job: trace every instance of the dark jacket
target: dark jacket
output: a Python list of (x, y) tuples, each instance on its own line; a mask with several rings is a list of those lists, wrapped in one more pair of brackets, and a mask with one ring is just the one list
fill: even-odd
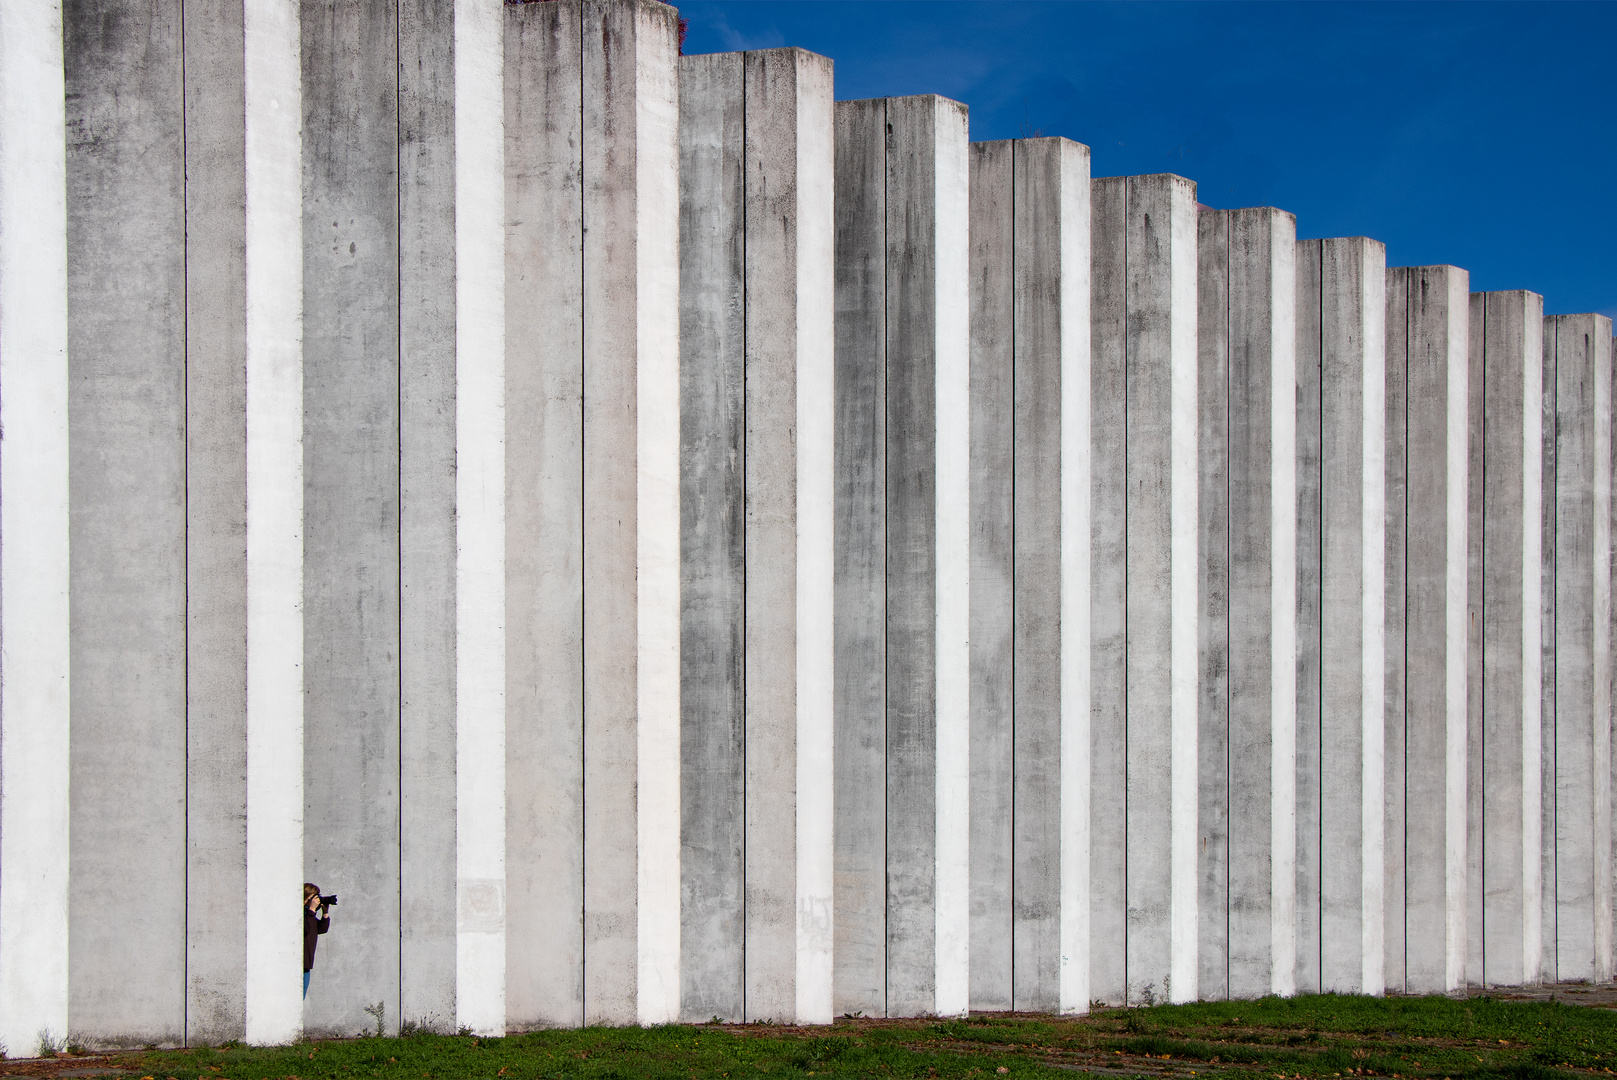
[(304, 971), (311, 971), (319, 935), (324, 934), (328, 931), (330, 924), (330, 916), (318, 917), (305, 906), (304, 913)]

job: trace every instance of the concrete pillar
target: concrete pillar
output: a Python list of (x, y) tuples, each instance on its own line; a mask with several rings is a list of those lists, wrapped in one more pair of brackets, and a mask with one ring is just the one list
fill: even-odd
[(1197, 724), (1197, 317), (1195, 188), (1182, 177), (1158, 175), (1097, 180), (1092, 183), (1092, 413), (1091, 908), (1091, 996), (1104, 1002), (1187, 1001), (1197, 998)]
[(1544, 882), (1554, 909), (1554, 937), (1547, 978), (1603, 982), (1610, 978), (1612, 939), (1611, 727), (1610, 662), (1611, 620), (1611, 322), (1602, 315), (1569, 315), (1546, 317), (1542, 333), (1547, 393), (1553, 376), (1555, 428), (1554, 543), (1554, 741), (1546, 750), (1554, 759), (1553, 807), (1554, 874)]
[[(402, 761), (407, 770), (404, 789), (402, 990), (408, 1018), (433, 1026), (501, 1037), (507, 1029), (506, 971), (507, 663), (506, 221), (504, 11), (493, 4), (456, 3), (451, 26), (440, 5), (421, 1), (420, 8), (402, 8), (401, 44), (419, 54), (424, 75), (407, 74), (401, 101), (411, 106), (401, 160), (401, 219), (414, 229), (418, 248), (401, 262), (401, 291), (416, 290), (454, 308), (402, 324), (404, 367), (401, 421), (415, 429), (401, 445), (401, 544), (406, 618), (419, 609), (420, 629), (406, 634), (404, 660), (416, 668), (405, 686)], [(436, 79), (445, 77), (452, 54), (454, 116), (446, 116)], [(444, 806), (453, 799), (454, 861), (444, 835), (450, 828)], [(444, 774), (450, 760), (456, 773), (452, 792)], [(454, 423), (448, 438), (445, 433), (452, 396)], [(412, 685), (423, 695), (419, 705), (408, 697)], [(418, 910), (426, 926), (411, 926)]]
[(42, 1031), (61, 1038), (68, 1025), (69, 833), (69, 400), (63, 31), (61, 3), (0, 4), (0, 423), (6, 445), (0, 460), (0, 638), (0, 835), (0, 1043), (16, 1058), (34, 1054)]
[(1251, 998), (1293, 992), (1296, 961), (1297, 671), (1297, 501), (1296, 248), (1294, 216), (1273, 209), (1203, 210), (1198, 215), (1199, 586), (1200, 647), (1199, 790), (1199, 993), (1206, 998)]
[(789, 49), (686, 57), (680, 61), (681, 293), (682, 822), (681, 1013), (686, 1018), (828, 1023), (832, 1017), (830, 973), (833, 396), (832, 65), (825, 57)]
[(1387, 270), (1387, 664), (1386, 807), (1386, 978), (1389, 989), (1418, 993), (1453, 990), (1464, 980), (1466, 952), (1466, 808), (1468, 396), (1468, 274), (1456, 267), (1438, 266)]
[(303, 305), (302, 167), (299, 8), (289, 0), (243, 5), (245, 200), (245, 400), (246, 746), (246, 884), (245, 1039), (258, 1044), (285, 1044), (302, 1031), (300, 914), (292, 911), (286, 897), (300, 894), (303, 879), (304, 665), (304, 491), (302, 317)]
[(1297, 714), (1297, 992), (1380, 993), (1384, 987), (1384, 649), (1386, 286), (1384, 245), (1364, 238), (1298, 241), (1297, 249), (1298, 659)]
[(505, 7), (506, 396), (507, 814), (506, 970), (508, 1026), (663, 1022), (677, 1015), (679, 986), (679, 828), (678, 137), (675, 11), (663, 3), (562, 2)]
[[(399, 744), (399, 1017), (438, 1031), (454, 1031), (456, 1014), (456, 842), (487, 834), (457, 825), (457, 781), (471, 771), (456, 755), (456, 714), (470, 703), (457, 700), (456, 486), (457, 396), (456, 341), (458, 326), (456, 232), (459, 213), (477, 213), (456, 186), (458, 125), (475, 125), (492, 113), (487, 105), (466, 111), (455, 78), (462, 59), (455, 43), (455, 5), (408, 0), (398, 3), (398, 350)], [(484, 655), (490, 643), (477, 642), (471, 655)], [(343, 931), (345, 913), (340, 906), (334, 926)], [(464, 530), (471, 507), (463, 507), (459, 527)], [(474, 276), (487, 260), (465, 267)], [(490, 790), (485, 769), (479, 790)]]
[(969, 548), (968, 150), (965, 108), (944, 98), (924, 96), (836, 104), (836, 731), (834, 1011), (896, 1016), (963, 1013), (968, 1005)]
[(135, 1031), (143, 1043), (178, 1044), (185, 1038), (187, 821), (187, 673), (186, 188), (181, 6), (167, 1), (130, 11), (101, 0), (68, 5), (63, 26), (68, 112), (67, 225), (71, 555), (71, 825), (66, 855), (70, 869), (69, 1035), (92, 1046)]
[(971, 145), (971, 882), (971, 1003), (974, 1008), (1083, 1012), (1088, 1008), (1088, 771), (1089, 318), (1089, 149), (1060, 138), (978, 143)]
[(305, 11), (301, 29), (304, 118), (305, 658), (305, 878), (343, 901), (322, 944), (305, 1007), (305, 1027), (313, 1034), (350, 1034), (375, 1023), (363, 1010), (383, 1001), (390, 1031), (398, 1023), (401, 834), (400, 803), (400, 330), (397, 9), (391, 5), (329, 5)]
[(1471, 293), (1469, 365), (1469, 580), (1471, 683), (1468, 695), (1468, 870), (1467, 983), (1485, 986), (1534, 984), (1539, 978), (1541, 914), (1540, 850), (1541, 682), (1540, 674), (1543, 344), (1542, 297), (1527, 291)]

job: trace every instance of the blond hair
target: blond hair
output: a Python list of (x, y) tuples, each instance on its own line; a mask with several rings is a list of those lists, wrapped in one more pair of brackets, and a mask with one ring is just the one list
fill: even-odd
[(320, 895), (318, 887), (312, 883), (305, 882), (304, 887), (304, 894), (303, 899), (305, 905), (310, 900)]

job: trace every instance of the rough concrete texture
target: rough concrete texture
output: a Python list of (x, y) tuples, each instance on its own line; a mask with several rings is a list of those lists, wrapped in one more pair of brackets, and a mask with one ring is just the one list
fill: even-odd
[(68, 868), (61, 854), (68, 846), (70, 810), (69, 615), (69, 493), (66, 203), (62, 12), (58, 3), (0, 5), (0, 234), (0, 425), (7, 445), (0, 459), (0, 536), (0, 641), (0, 821), (0, 1041), (15, 1055), (34, 1051), (40, 1031), (62, 1034), (68, 1025)]
[(964, 1011), (968, 995), (967, 924), (968, 650), (964, 592), (969, 574), (969, 513), (966, 193), (968, 168), (965, 110), (957, 103), (930, 96), (836, 104), (837, 642), (836, 865), (834, 1011), (894, 1015)]
[(1471, 683), (1468, 698), (1468, 984), (1484, 986), (1513, 986), (1538, 982), (1541, 951), (1540, 792), (1541, 744), (1540, 695), (1543, 333), (1542, 298), (1531, 292), (1473, 293), (1470, 298), (1470, 453), (1469, 568)]
[[(818, 812), (829, 835), (830, 791), (799, 791), (798, 732), (803, 721), (830, 728), (823, 701), (812, 715), (802, 715), (804, 697), (814, 701), (813, 672), (799, 673), (800, 646), (818, 645), (804, 615), (829, 606), (829, 578), (801, 577), (800, 538), (817, 530), (826, 507), (799, 499), (799, 448), (806, 440), (830, 446), (830, 416), (801, 410), (833, 393), (824, 355), (834, 324), (826, 283), (805, 279), (805, 272), (829, 277), (830, 171), (803, 169), (805, 146), (829, 149), (832, 110), (830, 61), (799, 49), (684, 57), (681, 65), (682, 753), (681, 1012), (687, 1019), (799, 1020), (800, 1004), (819, 997), (812, 1015), (830, 1018), (829, 985), (799, 986), (800, 832)], [(800, 584), (827, 594), (799, 597)]]
[(677, 172), (675, 14), (665, 4), (569, 2), (506, 8), (507, 252), (507, 500), (508, 708), (507, 985), (510, 1026), (651, 1022), (672, 1018), (678, 1000), (678, 413)]
[(1379, 993), (1383, 987), (1383, 858), (1384, 627), (1385, 251), (1380, 243), (1362, 238), (1298, 241), (1296, 270), (1298, 515), (1297, 866), (1298, 937), (1296, 991)]
[(1544, 794), (1553, 801), (1554, 875), (1543, 883), (1554, 892), (1555, 930), (1546, 961), (1545, 978), (1602, 982), (1609, 978), (1612, 964), (1611, 747), (1610, 646), (1611, 636), (1611, 321), (1597, 314), (1546, 317), (1542, 334), (1546, 388), (1553, 373), (1555, 426), (1554, 549), (1555, 631), (1553, 673), (1555, 702), (1553, 743), (1554, 783)]
[(1468, 273), (1451, 266), (1388, 269), (1387, 274), (1387, 593), (1388, 601), (1386, 787), (1387, 796), (1386, 979), (1389, 990), (1439, 992), (1457, 988), (1464, 980), (1466, 951), (1466, 807), (1467, 547)]
[(584, 1023), (582, 582), (583, 304), (582, 258), (581, 59), (582, 8), (577, 2), (506, 6), (505, 49), (506, 208), (507, 342), (506, 402), (507, 812), (507, 1008), (510, 1027), (575, 1026)]
[(183, 7), (186, 188), (186, 641), (187, 870), (186, 875), (186, 1034), (188, 1041), (221, 1042), (245, 1037), (247, 770), (246, 386), (245, 233), (245, 62), (243, 10), (226, 5), (215, 7)]
[(159, 4), (115, 18), (115, 5), (83, 2), (64, 11), (68, 130), (67, 154), (72, 557), (72, 804), (70, 862), (69, 1035), (86, 1046), (116, 1041), (175, 1043), (184, 1040), (186, 995), (186, 596), (185, 197), (180, 4)]
[(399, 727), (399, 1015), (432, 1031), (455, 1030), (457, 790), (448, 779), (456, 775), (456, 248), (456, 65), (454, 5), (439, 0), (405, 0), (398, 4), (398, 235), (399, 239), (398, 510), (400, 652)]
[(304, 11), (301, 29), (304, 120), (305, 656), (305, 878), (343, 901), (320, 948), (305, 1008), (308, 1031), (348, 1034), (376, 1023), (363, 1009), (384, 1002), (389, 1031), (399, 1024), (400, 837), (399, 250), (397, 11), (389, 5), (334, 5)]
[(1088, 592), (1066, 580), (1065, 493), (1074, 464), (1064, 457), (1067, 428), (1088, 429), (1064, 411), (1069, 379), (1088, 383), (1088, 148), (1059, 138), (975, 143), (971, 148), (972, 430), (971, 1004), (974, 1008), (1052, 1011), (1087, 1008), (1087, 994), (1064, 998), (1063, 929), (1072, 921), (1075, 900), (1063, 892), (1064, 872), (1075, 854), (1087, 863), (1087, 847), (1063, 829), (1063, 802), (1076, 799), (1065, 774), (1075, 737), (1087, 744), (1087, 703), (1063, 684), (1068, 591)]
[(1248, 998), (1292, 992), (1296, 957), (1296, 814), (1297, 430), (1295, 218), (1276, 209), (1199, 211), (1198, 267), (1200, 602), (1199, 852), (1199, 987), (1202, 997)]
[(1093, 464), (1092, 583), (1091, 996), (1102, 1002), (1197, 998), (1197, 576), (1196, 220), (1194, 184), (1180, 177), (1159, 175), (1095, 180), (1092, 185), (1092, 310)]

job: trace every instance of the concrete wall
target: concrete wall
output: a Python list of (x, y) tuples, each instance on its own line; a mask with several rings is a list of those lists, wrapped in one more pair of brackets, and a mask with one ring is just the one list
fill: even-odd
[[(0, 7), (0, 638), (0, 1038), (13, 1055), (35, 1051), (42, 1030), (88, 1044), (268, 1041), (403, 1022), (479, 1031), (724, 1016), (823, 1022), (838, 1012), (903, 1015), (1315, 990), (1426, 990), (1608, 975), (1612, 960), (1611, 730), (1611, 325), (1590, 315), (1540, 318), (1532, 293), (1470, 295), (1454, 267), (1390, 270), (1373, 240), (1294, 241), (1278, 211), (1203, 211), (1180, 177), (1089, 178), (1081, 146), (1044, 139), (968, 147), (964, 109), (935, 96), (832, 104), (829, 61), (793, 49), (692, 59), (676, 61), (676, 12), (651, 0), (339, 4), (76, 0)], [(343, 897), (302, 1001), (294, 898), (307, 879)]]
[(61, 1038), (68, 1028), (68, 867), (70, 747), (69, 678), (69, 452), (65, 125), (62, 12), (60, 3), (0, 5), (0, 426), (7, 434), (0, 459), (0, 622), (0, 710), (0, 1042), (13, 1057), (33, 1054), (42, 1031)]
[(1387, 909), (1385, 978), (1389, 989), (1430, 992), (1456, 989), (1464, 979), (1466, 954), (1466, 809), (1468, 401), (1469, 275), (1455, 267), (1390, 268), (1387, 272), (1387, 569), (1386, 900)]
[(968, 158), (966, 112), (960, 104), (930, 96), (838, 103), (836, 111), (836, 742), (834, 960), (833, 1011), (880, 1015), (963, 1012), (968, 1005), (969, 533)]
[(1224, 211), (1202, 208), (1198, 216), (1198, 301), (1199, 629), (1198, 822), (1199, 994), (1205, 998), (1256, 997), (1293, 991), (1297, 946), (1296, 869), (1297, 817), (1297, 522), (1296, 225), (1293, 216), (1268, 208)]
[(1371, 239), (1299, 240), (1296, 265), (1298, 526), (1297, 803), (1297, 992), (1377, 993), (1384, 989), (1384, 667), (1385, 449), (1385, 247)]
[(681, 1012), (685, 1018), (827, 1022), (831, 1019), (831, 577), (833, 388), (832, 231), (832, 71), (830, 61), (798, 49), (687, 57), (680, 61), (681, 293)]
[(1487, 986), (1518, 985), (1539, 980), (1541, 948), (1541, 655), (1543, 299), (1532, 292), (1474, 293), (1470, 296), (1469, 453), (1469, 568), (1471, 685), (1468, 697), (1468, 873), (1467, 982)]
[(578, 1), (505, 8), (506, 345), (506, 708), (506, 969), (507, 1023), (513, 1027), (668, 1020), (677, 1013), (679, 988), (679, 634), (678, 135), (675, 13), (651, 0), (625, 4)]
[(1092, 185), (1092, 450), (1091, 871), (1091, 997), (1102, 1001), (1195, 1000), (1197, 988), (1197, 453), (1196, 205), (1194, 184), (1182, 178), (1162, 175), (1095, 180)]
[(1604, 981), (1610, 977), (1612, 960), (1611, 739), (1611, 338), (1609, 319), (1596, 315), (1551, 316), (1544, 321), (1543, 342), (1546, 392), (1553, 382), (1555, 429), (1554, 538), (1554, 667), (1545, 673), (1554, 683), (1553, 761), (1553, 819), (1554, 869), (1544, 888), (1553, 891), (1554, 931), (1545, 960), (1548, 978)]
[(1087, 1008), (1088, 767), (1088, 593), (1089, 185), (1087, 148), (1062, 139), (1034, 139), (973, 144), (971, 148), (971, 545), (971, 1005), (978, 1009), (1082, 1011)]

